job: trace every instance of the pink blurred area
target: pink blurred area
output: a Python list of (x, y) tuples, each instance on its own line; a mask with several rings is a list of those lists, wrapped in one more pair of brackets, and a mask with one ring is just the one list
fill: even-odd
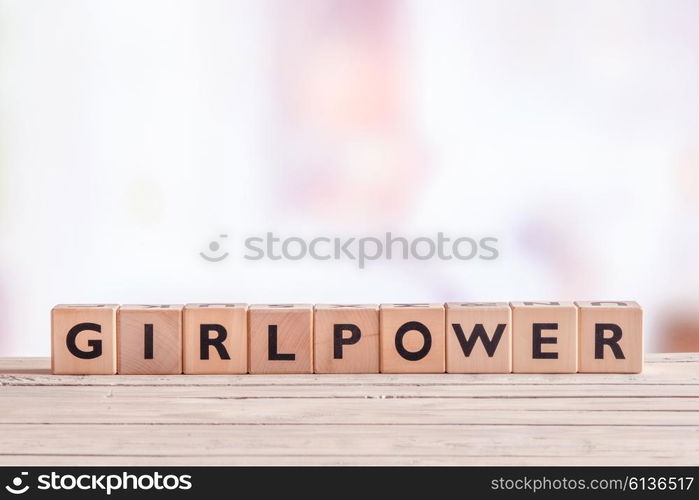
[(270, 159), (281, 178), (280, 208), (302, 211), (314, 219), (326, 218), (334, 225), (356, 222), (380, 226), (396, 223), (405, 216), (411, 198), (417, 194), (431, 166), (425, 160), (425, 145), (410, 118), (410, 103), (407, 97), (406, 60), (413, 56), (406, 47), (411, 32), (402, 17), (401, 2), (390, 0), (312, 0), (299, 3), (277, 3), (274, 12), (274, 63), (275, 133), (273, 139), (278, 155)]
[[(699, 3), (676, 0), (665, 2), (544, 1), (530, 2), (354, 0), (246, 1), (76, 1), (69, 3), (0, 1), (0, 356), (48, 354), (48, 310), (58, 302), (365, 302), (551, 299), (632, 299), (644, 305), (648, 351), (699, 351), (699, 128), (699, 30)], [(218, 268), (201, 261), (199, 252), (214, 235), (229, 234), (229, 239), (268, 231), (291, 235), (353, 236), (389, 231), (408, 236), (436, 234), (494, 236), (499, 240), (500, 258), (491, 262), (397, 260), (373, 263), (364, 270), (337, 262), (247, 262), (234, 256)]]

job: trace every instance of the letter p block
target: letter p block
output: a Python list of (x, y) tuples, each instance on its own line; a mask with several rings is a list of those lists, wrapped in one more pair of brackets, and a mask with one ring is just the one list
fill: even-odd
[(53, 308), (51, 313), (52, 321), (52, 373), (59, 374), (81, 375), (86, 374), (116, 374), (117, 368), (116, 345), (116, 326), (118, 305), (109, 304), (58, 305)]

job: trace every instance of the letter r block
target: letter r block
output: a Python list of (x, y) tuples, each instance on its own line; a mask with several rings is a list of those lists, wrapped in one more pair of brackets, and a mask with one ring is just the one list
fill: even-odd
[(118, 305), (110, 304), (102, 304), (86, 305), (57, 305), (52, 310), (52, 373), (57, 374), (115, 374), (117, 366), (116, 348), (117, 322), (117, 315)]
[(577, 308), (573, 302), (555, 301), (551, 302), (512, 302), (513, 346), (513, 373), (577, 373), (578, 322), (577, 317)]
[(446, 372), (451, 373), (508, 373), (512, 372), (511, 351), (511, 310), (507, 302), (468, 302), (466, 303), (446, 303)]
[(313, 373), (313, 306), (305, 304), (270, 304), (268, 305), (250, 305), (248, 312), (249, 336), (249, 372), (253, 374)]
[(380, 309), (380, 368), (382, 373), (445, 373), (445, 310), (443, 304), (381, 304)]
[(635, 301), (579, 301), (575, 303), (579, 308), (579, 371), (587, 373), (641, 373), (643, 364), (642, 309)]
[(247, 317), (247, 304), (186, 304), (183, 313), (183, 373), (188, 374), (247, 374), (248, 366)]

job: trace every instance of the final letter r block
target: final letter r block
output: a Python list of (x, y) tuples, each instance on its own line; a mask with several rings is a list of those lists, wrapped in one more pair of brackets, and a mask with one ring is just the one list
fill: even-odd
[(630, 301), (576, 301), (579, 311), (579, 371), (587, 373), (641, 373), (643, 364), (642, 309), (636, 302)]

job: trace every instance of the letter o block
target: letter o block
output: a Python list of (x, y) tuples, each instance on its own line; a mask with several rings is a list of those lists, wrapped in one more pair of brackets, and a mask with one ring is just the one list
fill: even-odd
[(513, 350), (513, 373), (577, 373), (577, 353), (578, 339), (577, 308), (573, 302), (555, 301), (551, 302), (512, 302)]
[(115, 374), (117, 366), (116, 348), (117, 318), (118, 305), (109, 304), (86, 305), (57, 305), (52, 310), (52, 373), (57, 374)]
[(587, 373), (641, 373), (643, 365), (642, 308), (634, 301), (578, 301), (579, 313), (579, 371)]
[(380, 367), (382, 373), (443, 373), (445, 369), (445, 307), (441, 304), (381, 304), (380, 309)]

